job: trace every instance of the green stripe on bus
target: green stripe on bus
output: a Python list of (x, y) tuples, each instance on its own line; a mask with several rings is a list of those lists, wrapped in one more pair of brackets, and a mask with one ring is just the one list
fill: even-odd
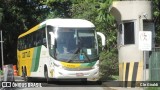
[(93, 61), (95, 62), (81, 64), (80, 68), (81, 67), (85, 67), (83, 68), (91, 67), (95, 65), (96, 61)]
[(35, 67), (35, 62), (37, 50), (37, 48), (34, 48), (34, 50), (32, 60), (31, 72), (33, 72)]
[(41, 46), (40, 46), (38, 47), (37, 48), (36, 61), (34, 71), (37, 71), (38, 69), (40, 57), (41, 50)]
[(32, 60), (32, 66), (31, 70), (32, 72), (36, 72), (38, 69), (40, 56), (41, 48), (41, 46), (37, 47), (34, 49), (34, 54)]

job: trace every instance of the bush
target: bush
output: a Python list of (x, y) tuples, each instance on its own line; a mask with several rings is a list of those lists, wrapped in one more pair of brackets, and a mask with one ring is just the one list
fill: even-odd
[(118, 62), (118, 54), (116, 52), (118, 51), (114, 50), (111, 50), (113, 51), (107, 51), (109, 52), (106, 51), (105, 53), (105, 51), (100, 54), (100, 77), (102, 80), (106, 79), (104, 80), (108, 79), (106, 80), (111, 79), (112, 75), (118, 75), (119, 71)]
[(160, 87), (149, 87), (144, 90), (160, 90)]

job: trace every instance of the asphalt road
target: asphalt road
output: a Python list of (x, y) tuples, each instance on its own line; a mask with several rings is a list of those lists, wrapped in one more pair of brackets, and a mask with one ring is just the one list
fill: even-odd
[(0, 82), (0, 89), (3, 90), (111, 90), (108, 88), (109, 89), (105, 88), (104, 88), (103, 84), (100, 82), (88, 82), (80, 81), (78, 80), (79, 81), (72, 80), (74, 81), (70, 80), (68, 81), (64, 80), (56, 81), (58, 80), (54, 81), (56, 80), (51, 80), (51, 82), (47, 83), (46, 83), (44, 79), (42, 79), (30, 78), (29, 82), (25, 82), (22, 77), (18, 76), (14, 77), (13, 74), (12, 66), (8, 66), (5, 71), (4, 73), (4, 77), (2, 76), (0, 76), (1, 80), (2, 80), (7, 82)]
[[(100, 83), (91, 82), (87, 82), (87, 83), (85, 82), (73, 81), (74, 82), (70, 81), (63, 82), (65, 81), (59, 81), (53, 82), (53, 81), (48, 83), (44, 82), (44, 80), (37, 79), (36, 81), (34, 78), (34, 81), (24, 82), (24, 80), (20, 77), (15, 77), (16, 84), (13, 84), (13, 82), (12, 82), (12, 86), (14, 86), (17, 88), (1, 88), (1, 90), (112, 90), (108, 87), (104, 87), (104, 85)], [(19, 86), (23, 86), (21, 87), (17, 87), (17, 85), (16, 87), (17, 83), (22, 83), (24, 84)], [(25, 89), (23, 85), (27, 85), (26, 86), (26, 87)]]

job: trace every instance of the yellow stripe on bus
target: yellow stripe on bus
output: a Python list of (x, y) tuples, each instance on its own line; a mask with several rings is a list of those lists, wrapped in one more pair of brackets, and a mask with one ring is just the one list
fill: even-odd
[(40, 24), (37, 25), (26, 32), (20, 35), (18, 38), (20, 38), (27, 35), (28, 34), (29, 34), (37, 30), (38, 30), (38, 29), (40, 26)]
[(77, 63), (71, 63), (61, 62), (62, 66), (68, 68), (76, 68), (80, 67), (81, 64)]

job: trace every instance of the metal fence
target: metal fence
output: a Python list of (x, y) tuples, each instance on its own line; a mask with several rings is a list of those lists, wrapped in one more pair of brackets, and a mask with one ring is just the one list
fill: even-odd
[(160, 47), (156, 48), (154, 48), (150, 54), (149, 63), (149, 80), (152, 81), (160, 81)]

